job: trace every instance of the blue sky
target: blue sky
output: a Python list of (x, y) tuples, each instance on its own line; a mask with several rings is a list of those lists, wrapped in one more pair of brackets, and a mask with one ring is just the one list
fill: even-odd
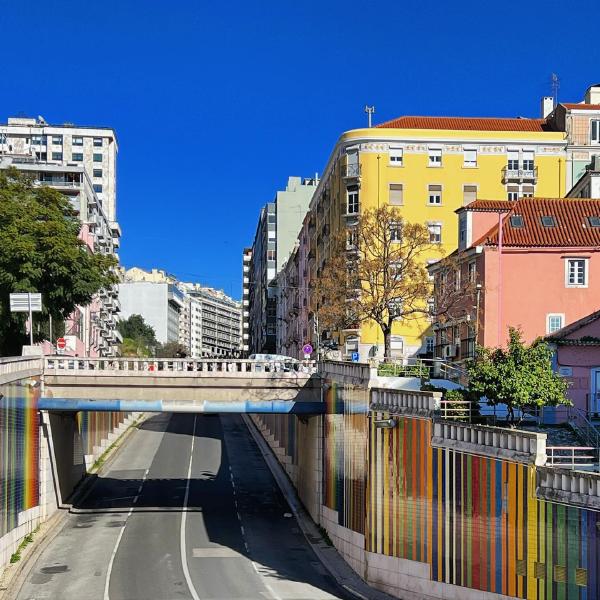
[(340, 132), (366, 124), (365, 103), (376, 105), (375, 123), (404, 114), (447, 114), (473, 116), (538, 116), (540, 96), (550, 93), (549, 74), (557, 72), (561, 80), (559, 99), (579, 102), (588, 84), (600, 81), (600, 51), (586, 18), (596, 13), (597, 2), (580, 0), (574, 10), (566, 2), (454, 2), (297, 0), (213, 2), (198, 0), (104, 0), (100, 2), (61, 0), (0, 0), (3, 57), (0, 69), (0, 122), (15, 114), (43, 115), (48, 122), (104, 125), (116, 128), (120, 147), (118, 167), (118, 217), (123, 230), (121, 258), (125, 266), (158, 267), (240, 297), (242, 248), (252, 242), (259, 208), (284, 186), (288, 175), (310, 176), (322, 170)]

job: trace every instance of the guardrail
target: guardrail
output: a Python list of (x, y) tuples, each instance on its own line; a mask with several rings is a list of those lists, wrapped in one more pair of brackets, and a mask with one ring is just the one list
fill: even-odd
[(41, 375), (42, 365), (42, 361), (41, 357), (31, 356), (25, 356), (21, 357), (14, 357), (0, 358), (0, 376), (18, 374), (25, 371), (39, 370)]
[(362, 383), (366, 386), (370, 380), (371, 370), (370, 365), (363, 363), (358, 363), (343, 361), (331, 361), (322, 361), (318, 363), (318, 372), (324, 377), (330, 376), (334, 378), (337, 377), (350, 379), (354, 383)]
[(292, 372), (310, 374), (316, 372), (316, 363), (312, 361), (269, 361), (241, 359), (220, 360), (208, 359), (169, 359), (106, 358), (48, 357), (44, 359), (44, 372), (71, 371), (94, 373), (103, 372), (148, 372), (158, 375), (163, 374), (168, 375), (172, 373), (186, 373), (209, 374), (213, 372), (244, 373), (260, 372), (287, 373)]
[(594, 472), (570, 470), (553, 467), (537, 467), (536, 472), (537, 486), (536, 495), (543, 499), (558, 502), (568, 503), (596, 510), (600, 509), (600, 474)]
[(404, 357), (391, 361), (383, 362), (378, 365), (378, 375), (383, 376), (417, 377), (426, 378), (435, 378), (446, 379), (461, 384), (466, 384), (467, 378), (467, 373), (463, 368), (439, 358), (427, 359), (429, 358)]
[(504, 428), (466, 424), (446, 421), (439, 421), (433, 423), (433, 431), (432, 446), (445, 447), (468, 452), (541, 465), (546, 465), (546, 434)]
[(371, 410), (377, 410), (389, 412), (393, 414), (408, 414), (426, 416), (432, 416), (440, 407), (442, 394), (439, 392), (404, 390), (398, 390), (379, 388), (371, 388), (371, 401), (370, 406)]
[(569, 446), (547, 446), (546, 450), (548, 458), (546, 465), (553, 467), (560, 467), (574, 470), (577, 469), (594, 469), (597, 464), (597, 448), (593, 447)]

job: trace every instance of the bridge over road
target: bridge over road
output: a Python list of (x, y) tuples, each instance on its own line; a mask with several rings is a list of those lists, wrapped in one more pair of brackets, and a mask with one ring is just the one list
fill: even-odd
[(324, 412), (322, 397), (322, 380), (313, 361), (295, 362), (240, 360), (150, 359), (96, 359), (64, 357), (42, 359), (44, 385), (39, 403), (39, 409), (53, 411), (120, 411), (216, 413), (271, 413), (316, 414)]

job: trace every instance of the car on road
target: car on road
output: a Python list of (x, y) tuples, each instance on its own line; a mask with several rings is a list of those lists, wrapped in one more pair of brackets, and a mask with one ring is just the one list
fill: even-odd
[(262, 354), (252, 354), (249, 356), (249, 360), (258, 362), (255, 366), (254, 370), (258, 372), (262, 372), (264, 367), (264, 372), (275, 371), (275, 372), (280, 371), (287, 372), (300, 370), (301, 364), (299, 360), (289, 356), (274, 354)]

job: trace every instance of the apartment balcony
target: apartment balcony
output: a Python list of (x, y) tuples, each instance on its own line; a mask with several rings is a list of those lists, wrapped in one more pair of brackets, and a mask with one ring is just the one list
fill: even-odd
[(340, 170), (341, 177), (345, 179), (352, 179), (359, 178), (361, 174), (361, 167), (359, 163), (342, 163)]
[(37, 180), (36, 183), (42, 186), (46, 186), (61, 190), (80, 190), (83, 184), (81, 181), (75, 181), (67, 179), (61, 178), (54, 178), (50, 180)]
[(538, 173), (538, 167), (528, 168), (515, 168), (507, 165), (502, 170), (502, 184), (511, 183), (521, 183), (525, 182), (535, 184), (537, 183)]

